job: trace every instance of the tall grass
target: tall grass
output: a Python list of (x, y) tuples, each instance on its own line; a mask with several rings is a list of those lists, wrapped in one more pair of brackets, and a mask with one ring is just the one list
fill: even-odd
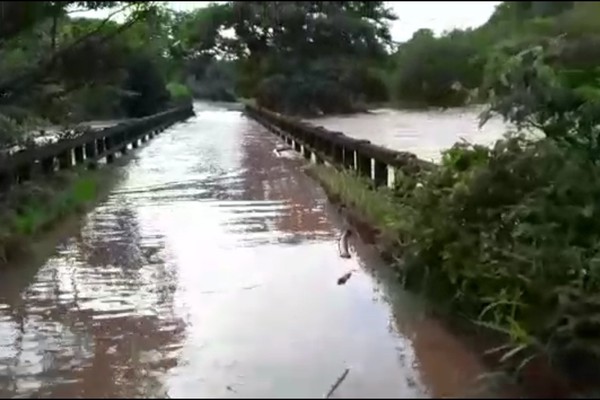
[(382, 188), (375, 190), (371, 190), (370, 185), (370, 181), (363, 177), (358, 176), (354, 171), (346, 170), (340, 171), (321, 165), (311, 166), (312, 171), (318, 178), (328, 191), (344, 200), (349, 207), (354, 207), (362, 213), (364, 217), (385, 232), (392, 232), (398, 230), (398, 223), (401, 215), (404, 210), (402, 206), (393, 200), (393, 192), (386, 188)]

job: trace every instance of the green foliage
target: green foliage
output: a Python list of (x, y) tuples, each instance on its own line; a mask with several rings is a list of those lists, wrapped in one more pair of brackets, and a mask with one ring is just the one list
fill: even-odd
[[(237, 75), (236, 90), (240, 96), (256, 98), (261, 104), (290, 113), (346, 112), (354, 110), (360, 102), (387, 99), (387, 91), (380, 76), (372, 72), (372, 67), (384, 60), (391, 41), (387, 23), (396, 17), (380, 2), (229, 2), (223, 5), (214, 6), (196, 13), (184, 24), (182, 31), (188, 32), (183, 41), (193, 63), (205, 68), (208, 60), (218, 54), (236, 58)], [(235, 38), (227, 37), (223, 32), (228, 29), (235, 33)], [(204, 76), (202, 72), (195, 72), (196, 77)]]
[(187, 86), (177, 82), (170, 82), (166, 87), (169, 92), (171, 99), (178, 101), (185, 100), (191, 100), (192, 96), (191, 90)]
[(492, 148), (459, 144), (445, 152), (442, 164), (436, 170), (416, 174), (399, 171), (395, 194), (386, 189), (370, 190), (368, 184), (352, 174), (323, 167), (317, 174), (328, 190), (338, 195), (348, 204), (358, 209), (389, 238), (393, 238), (390, 249), (407, 286), (414, 290), (420, 290), (442, 309), (459, 314), (479, 325), (504, 333), (509, 343), (503, 347), (503, 361), (515, 368), (520, 367), (536, 352), (544, 352), (563, 364), (576, 360), (582, 363), (600, 359), (600, 346), (597, 342), (600, 326), (595, 323), (600, 307), (597, 298), (600, 282), (598, 263), (600, 236), (600, 217), (597, 205), (600, 201), (600, 168), (572, 157), (549, 138), (534, 143), (516, 135), (500, 141)]
[[(593, 72), (600, 59), (599, 43), (600, 39), (600, 26), (597, 22), (600, 15), (600, 7), (594, 2), (519, 2), (502, 2), (486, 24), (476, 29), (456, 30), (446, 33), (440, 37), (435, 37), (431, 31), (424, 29), (416, 32), (411, 40), (400, 45), (395, 56), (395, 65), (390, 72), (394, 79), (391, 89), (393, 97), (402, 104), (413, 103), (418, 105), (449, 106), (459, 106), (471, 101), (487, 101), (488, 92), (484, 76), (498, 77), (489, 71), (490, 65), (515, 55), (536, 45), (546, 45), (548, 41), (560, 37), (564, 39), (560, 48), (555, 55), (557, 62), (565, 71), (575, 69), (581, 72)], [(588, 79), (589, 84), (595, 81)]]
[(197, 58), (188, 68), (192, 75), (188, 83), (195, 97), (217, 101), (235, 101), (236, 97), (235, 92), (235, 83), (236, 79), (235, 70), (235, 66), (233, 62), (224, 60), (217, 60), (209, 58)]
[(521, 52), (512, 57), (499, 55), (490, 62), (484, 88), (489, 92), (490, 104), (483, 116), (483, 123), (492, 114), (499, 114), (520, 128), (538, 129), (547, 137), (571, 152), (575, 152), (577, 156), (597, 163), (600, 146), (600, 92), (596, 86), (600, 78), (600, 71), (596, 69), (590, 70), (563, 69), (564, 65), (563, 53), (564, 41), (552, 41), (546, 48), (538, 46)]
[(475, 58), (480, 50), (471, 38), (469, 33), (454, 31), (439, 39), (434, 37), (432, 32), (424, 29), (415, 33), (412, 39), (400, 48), (397, 56), (393, 92), (398, 101), (410, 101), (425, 105), (442, 106), (453, 106), (465, 104), (470, 89), (477, 88), (481, 80), (481, 66)]
[(125, 90), (133, 93), (133, 95), (123, 99), (123, 106), (128, 116), (139, 117), (150, 115), (156, 113), (165, 108), (169, 99), (169, 93), (167, 90), (164, 77), (160, 72), (157, 65), (152, 59), (139, 55), (136, 59), (132, 60), (127, 72), (128, 76), (123, 86)]
[(508, 135), (490, 148), (460, 143), (445, 152), (437, 169), (416, 172), (407, 167), (398, 171), (394, 193), (390, 194), (388, 189), (369, 191), (367, 184), (347, 173), (321, 172), (320, 176), (326, 187), (360, 210), (383, 231), (404, 282), (410, 288), (422, 291), (442, 309), (462, 316), (480, 326), (505, 334), (508, 343), (495, 351), (502, 351), (501, 361), (518, 371), (537, 354), (545, 353), (572, 378), (597, 380), (597, 368), (600, 362), (600, 299), (597, 294), (600, 289), (600, 184), (598, 91), (586, 84), (596, 76), (589, 71), (564, 70), (563, 41), (550, 41), (545, 48), (539, 45), (512, 56), (499, 53), (487, 65), (485, 87), (490, 93), (491, 103), (488, 112), (500, 114), (521, 128), (536, 128), (544, 135), (534, 141), (524, 133)]
[[(1, 17), (9, 20), (0, 30), (0, 58), (0, 113), (19, 125), (25, 119), (6, 114), (7, 109), (26, 110), (30, 121), (42, 118), (53, 124), (75, 123), (83, 120), (142, 115), (159, 110), (167, 105), (169, 95), (165, 85), (166, 80), (182, 81), (180, 62), (173, 54), (173, 25), (178, 21), (172, 13), (150, 2), (41, 2), (19, 8), (12, 2), (3, 2), (2, 7), (3, 13)], [(129, 18), (123, 23), (111, 21), (112, 15), (103, 21), (71, 17), (73, 10), (111, 8), (129, 12)], [(140, 85), (130, 75), (145, 64), (149, 69), (142, 71), (149, 80), (148, 85)], [(31, 127), (13, 126), (11, 134), (3, 133), (3, 137), (19, 137)]]
[(395, 201), (392, 191), (387, 189), (380, 189), (376, 191), (371, 190), (371, 185), (369, 180), (360, 176), (354, 171), (347, 170), (343, 171), (339, 171), (322, 165), (316, 165), (310, 167), (329, 193), (347, 202), (349, 206), (355, 207), (361, 211), (366, 219), (381, 229), (383, 229), (385, 233), (396, 232), (398, 221), (396, 217), (404, 212), (402, 205)]
[(39, 181), (31, 181), (23, 183), (9, 192), (7, 197), (3, 199), (0, 209), (0, 265), (6, 263), (26, 249), (27, 237), (39, 234), (49, 227), (56, 221), (77, 210), (81, 210), (87, 205), (96, 200), (100, 186), (106, 177), (103, 172), (92, 172), (88, 171), (83, 173), (73, 172), (63, 172), (43, 182)]

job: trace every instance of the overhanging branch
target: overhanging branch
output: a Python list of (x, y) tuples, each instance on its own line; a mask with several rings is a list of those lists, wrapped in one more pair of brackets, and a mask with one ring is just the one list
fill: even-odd
[[(112, 13), (99, 24), (95, 29), (79, 38), (69, 45), (52, 54), (48, 59), (41, 61), (38, 65), (18, 76), (0, 83), (0, 104), (6, 104), (14, 101), (28, 90), (31, 86), (36, 84), (48, 74), (58, 61), (84, 44), (91, 40), (100, 33), (113, 16), (131, 6), (131, 4), (129, 4)], [(98, 39), (98, 44), (104, 43), (128, 29), (135, 23), (145, 16), (145, 13), (140, 13), (111, 32)]]

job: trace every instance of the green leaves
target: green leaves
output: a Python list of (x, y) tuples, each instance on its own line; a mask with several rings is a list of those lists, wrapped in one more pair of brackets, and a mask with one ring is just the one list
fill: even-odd
[(182, 50), (191, 62), (207, 65), (206, 59), (228, 56), (235, 59), (237, 64), (237, 88), (240, 95), (255, 98), (263, 105), (285, 113), (313, 114), (322, 112), (353, 111), (365, 101), (379, 101), (387, 99), (387, 88), (381, 77), (371, 72), (370, 67), (384, 61), (391, 42), (388, 24), (395, 17), (383, 2), (271, 2), (235, 1), (205, 8), (185, 17), (178, 33)]
[(485, 84), (490, 100), (488, 108), (481, 118), (483, 124), (491, 115), (498, 114), (522, 130), (537, 130), (566, 150), (577, 155), (573, 156), (597, 163), (600, 149), (600, 92), (596, 87), (599, 80), (597, 68), (583, 70), (570, 68), (561, 69), (560, 55), (563, 51), (565, 43), (562, 39), (549, 41), (546, 46), (535, 46), (512, 56), (498, 54), (489, 62)]

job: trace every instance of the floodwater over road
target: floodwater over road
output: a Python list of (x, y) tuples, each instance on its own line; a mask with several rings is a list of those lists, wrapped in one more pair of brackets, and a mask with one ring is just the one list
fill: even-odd
[[(392, 284), (370, 248), (356, 240), (351, 260), (339, 258), (337, 239), (344, 225), (325, 198), (323, 191), (301, 170), (305, 162), (291, 154), (275, 155), (276, 137), (237, 111), (206, 104), (196, 104), (196, 116), (172, 127), (135, 153), (122, 171), (122, 176), (106, 200), (85, 216), (81, 226), (62, 240), (51, 257), (37, 268), (18, 267), (2, 273), (0, 281), (0, 397), (259, 397), (322, 397), (347, 367), (349, 372), (332, 397), (406, 397), (477, 396), (476, 378), (486, 371), (476, 356), (439, 322), (424, 315), (418, 301)], [(337, 286), (337, 279), (350, 270), (357, 270), (344, 286)]]
[(356, 138), (369, 140), (373, 143), (397, 150), (412, 152), (422, 159), (435, 162), (439, 161), (442, 151), (450, 147), (455, 143), (463, 140), (488, 146), (493, 144), (508, 130), (508, 126), (500, 117), (489, 120), (483, 127), (479, 128), (479, 115), (482, 109), (477, 107), (465, 107), (443, 110), (404, 110), (382, 109), (372, 110), (368, 113), (354, 114), (346, 116), (330, 116), (312, 119), (310, 123), (323, 126), (328, 129), (341, 132)]

